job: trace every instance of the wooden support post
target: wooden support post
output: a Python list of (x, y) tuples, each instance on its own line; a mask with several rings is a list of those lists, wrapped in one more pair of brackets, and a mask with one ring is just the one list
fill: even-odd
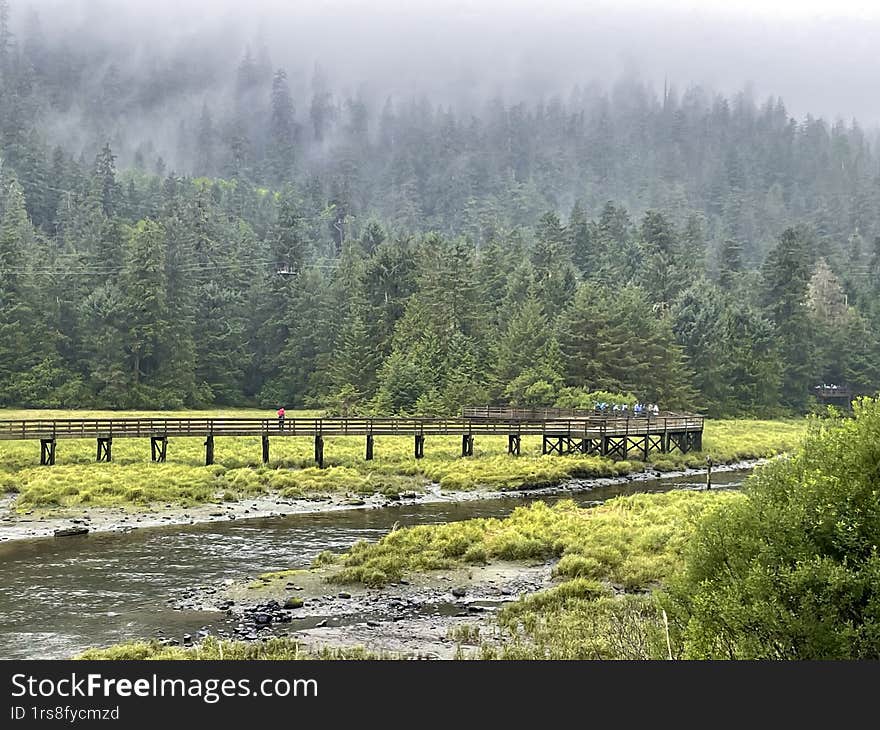
[(514, 455), (519, 456), (521, 452), (521, 438), (519, 434), (509, 434), (508, 439), (508, 455)]
[(542, 434), (542, 455), (546, 455), (548, 452), (548, 438), (546, 434)]
[(668, 428), (667, 419), (665, 418), (663, 419), (664, 427), (661, 445), (661, 453), (668, 453), (669, 449), (669, 443)]
[(41, 439), (41, 454), (40, 465), (55, 465), (56, 445), (56, 440), (52, 438), (50, 439)]
[(314, 440), (314, 459), (319, 468), (324, 468), (324, 443), (322, 433), (316, 433)]
[(649, 456), (650, 436), (650, 430), (648, 429), (644, 435), (643, 450), (643, 460), (647, 461)]
[(151, 436), (151, 462), (163, 463), (166, 462), (167, 450), (167, 436)]
[(713, 462), (711, 458), (707, 458), (707, 465), (706, 488), (708, 490), (710, 490), (712, 486), (712, 472)]
[(366, 450), (365, 459), (368, 461), (373, 460), (374, 456), (374, 438), (373, 434), (367, 434), (366, 439)]
[(424, 457), (424, 434), (416, 434), (414, 438), (414, 455), (416, 459), (420, 459)]
[(473, 456), (473, 452), (474, 438), (472, 434), (464, 434), (462, 437), (462, 457), (468, 457)]
[(99, 437), (97, 440), (97, 453), (96, 462), (111, 462), (112, 458), (112, 438), (108, 437)]
[(210, 466), (214, 464), (214, 437), (211, 433), (206, 437), (206, 441), (204, 443), (206, 449), (205, 454), (205, 465)]
[(269, 462), (269, 438), (268, 434), (263, 434), (261, 439), (262, 443), (262, 464), (267, 465)]
[(314, 437), (314, 461), (319, 468), (323, 468), (324, 462), (324, 443), (322, 434), (318, 433)]

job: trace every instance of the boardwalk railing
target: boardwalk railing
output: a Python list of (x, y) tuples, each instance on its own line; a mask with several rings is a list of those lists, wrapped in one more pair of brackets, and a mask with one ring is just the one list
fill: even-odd
[(659, 416), (595, 416), (560, 418), (498, 418), (485, 416), (464, 418), (325, 418), (148, 418), (0, 420), (0, 441), (41, 440), (41, 463), (54, 464), (56, 441), (66, 439), (98, 439), (98, 461), (111, 461), (111, 441), (120, 438), (151, 438), (153, 461), (164, 461), (168, 437), (202, 437), (206, 439), (206, 463), (213, 463), (214, 437), (259, 436), (263, 441), (263, 461), (268, 462), (268, 437), (310, 436), (314, 438), (316, 461), (323, 464), (323, 437), (328, 436), (367, 436), (367, 459), (372, 458), (374, 436), (411, 436), (416, 438), (415, 454), (418, 459), (424, 455), (424, 436), (462, 436), (462, 456), (472, 455), (474, 435), (500, 434), (509, 436), (509, 453), (519, 454), (521, 435), (542, 435), (544, 453), (590, 453), (626, 457), (631, 449), (646, 455), (653, 450), (664, 452), (676, 448), (685, 451), (702, 448), (703, 417), (691, 414), (668, 414)]
[[(500, 406), (480, 406), (462, 408), (462, 418), (469, 419), (515, 420), (537, 420), (535, 421), (566, 419), (597, 418), (601, 419), (618, 417), (643, 418), (648, 416), (647, 412), (637, 413), (633, 410), (623, 411), (609, 409), (603, 412), (592, 409), (571, 409), (549, 408), (525, 409)], [(651, 414), (650, 418), (663, 418), (698, 417), (693, 414), (664, 411), (655, 414)]]
[(607, 417), (532, 419), (465, 418), (461, 419), (425, 418), (286, 418), (282, 421), (275, 419), (225, 418), (136, 418), (100, 419), (0, 420), (0, 440), (21, 440), (95, 438), (142, 438), (156, 436), (243, 436), (280, 435), (285, 436), (334, 435), (459, 435), (475, 433), (540, 435), (546, 433), (659, 433), (665, 430), (686, 431), (703, 430), (703, 417), (691, 415), (641, 417)]

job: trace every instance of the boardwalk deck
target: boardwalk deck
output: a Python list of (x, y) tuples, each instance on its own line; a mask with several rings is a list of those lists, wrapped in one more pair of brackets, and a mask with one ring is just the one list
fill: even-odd
[(649, 417), (585, 416), (569, 418), (495, 417), (441, 418), (297, 418), (274, 419), (236, 418), (157, 418), (0, 420), (0, 441), (32, 440), (41, 442), (41, 464), (55, 464), (57, 441), (67, 439), (96, 439), (98, 461), (110, 461), (112, 441), (119, 438), (150, 438), (152, 460), (165, 462), (168, 437), (197, 437), (205, 439), (206, 464), (213, 463), (215, 437), (260, 436), (262, 441), (263, 462), (269, 462), (269, 437), (312, 437), (315, 441), (315, 461), (323, 466), (324, 438), (330, 436), (366, 436), (366, 459), (373, 458), (374, 436), (408, 436), (414, 438), (414, 456), (424, 457), (425, 436), (462, 436), (462, 456), (473, 456), (473, 440), (476, 435), (508, 435), (509, 453), (519, 454), (521, 436), (542, 436), (542, 453), (584, 453), (626, 458), (632, 453), (646, 457), (652, 452), (699, 450), (702, 446), (703, 417), (691, 414), (663, 414)]

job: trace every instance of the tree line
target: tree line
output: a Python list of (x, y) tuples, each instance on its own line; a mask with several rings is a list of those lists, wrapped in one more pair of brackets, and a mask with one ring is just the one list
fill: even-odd
[[(474, 402), (591, 407), (599, 391), (719, 414), (768, 414), (806, 410), (815, 383), (846, 383), (859, 393), (880, 388), (878, 328), (880, 321), (880, 203), (877, 159), (859, 125), (790, 119), (779, 99), (758, 106), (744, 94), (729, 100), (697, 88), (661, 96), (635, 81), (621, 81), (609, 91), (591, 85), (539, 104), (491, 102), (469, 115), (422, 100), (386, 101), (374, 109), (368, 99), (338, 97), (318, 73), (307, 98), (294, 99), (285, 72), (248, 53), (232, 74), (223, 111), (204, 103), (181, 123), (173, 173), (150, 138), (136, 143), (132, 115), (149, 115), (175, 94), (192, 96), (211, 74), (176, 74), (160, 63), (127, 78), (101, 55), (45, 42), (36, 30), (19, 40), (9, 30), (7, 1), (0, 2), (0, 404), (8, 406), (196, 407), (209, 405), (328, 406), (340, 412), (447, 413)], [(79, 150), (50, 144), (52, 120), (78, 104), (85, 143)], [(126, 152), (122, 165), (108, 139)]]
[[(596, 392), (627, 393), (641, 400), (721, 414), (764, 414), (808, 408), (811, 387), (818, 382), (846, 383), (866, 393), (880, 385), (877, 296), (880, 291), (880, 246), (871, 254), (870, 277), (853, 285), (833, 271), (809, 227), (791, 227), (782, 233), (759, 269), (747, 269), (736, 241), (727, 241), (718, 272), (708, 272), (704, 224), (696, 214), (677, 227), (669, 214), (651, 209), (637, 220), (611, 202), (594, 218), (576, 204), (564, 220), (555, 212), (544, 213), (534, 226), (501, 232), (477, 248), (468, 236), (394, 232), (377, 220), (347, 230), (338, 256), (315, 246), (329, 218), (315, 214), (296, 187), (261, 192), (236, 182), (116, 174), (112, 153), (106, 147), (59, 211), (54, 237), (35, 227), (28, 215), (25, 193), (11, 170), (3, 169), (0, 231), (0, 398), (5, 406), (195, 407), (212, 405), (329, 406), (343, 412), (450, 413), (472, 402), (592, 407)], [(142, 206), (154, 208), (142, 219), (125, 211)]]

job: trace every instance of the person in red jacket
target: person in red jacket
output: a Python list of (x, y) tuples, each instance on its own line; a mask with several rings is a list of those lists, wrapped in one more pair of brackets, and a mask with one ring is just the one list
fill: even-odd
[(284, 420), (285, 416), (285, 410), (283, 406), (278, 409), (277, 413), (279, 424), (279, 429), (283, 429)]

